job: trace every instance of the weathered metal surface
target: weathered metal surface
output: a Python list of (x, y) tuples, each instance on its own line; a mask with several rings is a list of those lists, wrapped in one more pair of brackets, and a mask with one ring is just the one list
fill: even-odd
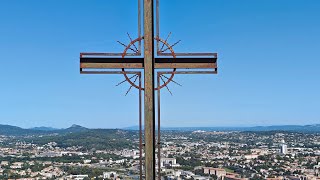
[[(141, 88), (139, 90), (139, 167), (140, 173), (139, 171), (140, 176), (140, 180), (142, 180), (143, 176), (142, 167), (142, 147), (143, 149), (142, 140), (142, 92)], [(137, 74), (139, 75), (139, 87), (140, 87), (142, 86), (141, 73)]]
[[(158, 21), (160, 21), (159, 17), (160, 19), (159, 14), (159, 0), (156, 0), (156, 38), (159, 38), (160, 40), (160, 29), (159, 25), (160, 27), (160, 22)], [(157, 52), (159, 51), (159, 47), (160, 41), (157, 41)]]
[[(144, 68), (144, 58), (115, 58), (107, 57), (109, 58), (93, 57), (84, 57), (80, 58), (80, 68), (84, 68), (105, 69), (115, 69), (113, 68), (133, 69), (140, 68), (140, 69)], [(172, 69), (177, 68), (217, 68), (217, 64), (216, 63), (217, 59), (215, 58), (155, 58), (155, 68), (169, 69), (172, 68)], [(171, 55), (173, 54), (172, 52)]]
[(160, 87), (160, 80), (161, 74), (157, 73), (157, 85), (158, 89), (157, 94), (157, 112), (158, 118), (157, 116), (158, 122), (158, 141), (157, 139), (158, 151), (158, 180), (161, 180), (161, 127), (160, 110), (160, 90), (162, 90), (158, 87)]
[(143, 68), (143, 64), (141, 63), (81, 63), (79, 67), (85, 69), (83, 68), (100, 69), (119, 69), (123, 68), (130, 69), (141, 69)]
[[(215, 70), (213, 71), (178, 71), (174, 72), (170, 71), (162, 71), (158, 73), (162, 74), (217, 74), (217, 71)], [(137, 74), (142, 72), (136, 71), (128, 71), (124, 72), (120, 71), (82, 71), (79, 73), (84, 74), (125, 74), (123, 73), (130, 74)]]
[[(92, 52), (82, 52), (84, 53), (80, 53), (80, 58), (82, 58), (88, 56), (92, 57), (97, 56), (97, 57), (106, 56), (113, 56), (118, 57), (123, 55), (123, 53), (108, 53)], [(142, 54), (140, 53), (126, 53), (126, 56), (139, 56)]]
[(109, 57), (105, 58), (95, 57), (82, 57), (84, 58), (80, 58), (80, 63), (120, 63), (142, 63), (144, 62), (144, 58), (123, 58)]
[[(87, 71), (82, 70), (81, 69), (80, 74), (124, 74), (124, 72), (120, 71)], [(140, 73), (141, 75), (141, 72), (137, 71), (126, 71), (126, 74), (138, 74)]]
[[(80, 63), (144, 63), (144, 58), (103, 58), (91, 57), (87, 57), (85, 58), (80, 58)], [(154, 59), (155, 63), (188, 63), (192, 64), (203, 63), (216, 63), (217, 58), (156, 58)]]
[[(205, 56), (210, 57), (210, 56), (214, 58), (217, 58), (217, 53), (175, 53), (176, 56)], [(157, 55), (160, 56), (171, 56), (171, 53), (161, 53), (159, 51)]]
[(186, 69), (192, 69), (190, 68), (199, 69), (206, 69), (215, 68), (218, 66), (214, 63), (156, 63), (155, 66), (158, 69), (169, 69), (173, 68)]
[[(176, 58), (175, 53), (169, 44), (165, 41), (160, 38), (156, 37), (155, 36), (154, 40), (162, 42), (164, 46), (166, 46), (170, 51), (173, 58)], [(127, 50), (135, 43), (139, 41), (140, 43), (144, 38), (145, 37), (141, 37), (131, 41), (124, 51), (122, 57), (122, 58), (126, 58)], [(139, 87), (130, 80), (130, 78), (128, 78), (127, 74), (124, 73), (124, 76), (127, 81), (132, 86), (138, 89), (140, 89), (144, 90), (144, 88), (140, 87)], [(154, 89), (157, 90), (163, 88), (165, 86), (173, 79), (174, 75), (173, 73), (168, 80), (161, 86)], [(122, 68), (123, 73), (124, 72), (126, 71), (125, 68)], [(174, 67), (172, 72), (176, 71), (176, 69)]]
[[(95, 69), (119, 69), (123, 68), (128, 69), (141, 69), (144, 67), (142, 63), (81, 63), (80, 68)], [(196, 68), (197, 69), (202, 69), (217, 68), (217, 65), (214, 63), (155, 63), (155, 68), (160, 69), (171, 69), (175, 68), (186, 69)]]
[(155, 58), (155, 62), (158, 63), (188, 63), (192, 64), (203, 63), (216, 63), (216, 58), (187, 58), (184, 57), (180, 58)]
[(144, 118), (145, 124), (145, 160), (146, 180), (155, 180), (155, 142), (154, 144), (155, 138), (155, 111), (154, 106), (155, 108), (154, 95), (154, 17), (153, 9), (154, 1), (152, 0), (144, 0), (144, 66), (145, 64), (144, 71), (144, 86), (145, 90), (144, 95), (144, 114), (145, 120)]
[[(138, 38), (141, 38), (141, 0), (138, 0)], [(139, 41), (138, 48), (139, 52), (141, 52), (141, 41)]]

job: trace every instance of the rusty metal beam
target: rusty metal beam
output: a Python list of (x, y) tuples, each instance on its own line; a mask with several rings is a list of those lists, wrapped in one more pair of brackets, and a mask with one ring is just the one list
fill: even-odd
[[(98, 57), (105, 56), (109, 57), (107, 56), (118, 56), (118, 57), (123, 55), (123, 53), (110, 53), (106, 52), (108, 53), (94, 52), (82, 52), (84, 53), (80, 53), (80, 58), (83, 58), (88, 56), (91, 57), (97, 56)], [(126, 53), (125, 56), (141, 56), (141, 53)]]
[[(115, 58), (110, 57), (106, 58), (96, 57), (82, 57), (84, 58), (80, 58), (80, 63), (142, 63), (144, 62), (144, 58), (119, 58), (113, 57)], [(159, 58), (155, 58), (155, 63), (199, 63), (216, 63), (217, 59), (217, 58), (204, 57), (196, 58), (189, 58), (185, 57), (175, 58), (161, 58), (157, 57)]]
[(141, 63), (81, 63), (80, 66), (80, 68), (97, 69), (119, 69), (123, 68), (130, 69), (141, 69), (143, 68), (143, 64)]
[(143, 63), (144, 59), (145, 58), (127, 58), (111, 57), (104, 58), (98, 57), (84, 57), (80, 58), (80, 63)]
[[(87, 69), (119, 69), (123, 68), (128, 69), (141, 69), (143, 68), (143, 64), (141, 63), (81, 63), (80, 68)], [(217, 68), (217, 67), (216, 63), (198, 63), (194, 64), (190, 63), (155, 63), (155, 68), (158, 69), (169, 69), (173, 68), (186, 69), (208, 69)]]
[[(216, 58), (218, 57), (218, 54), (216, 53), (174, 53), (176, 57), (177, 56), (206, 56)], [(164, 53), (158, 52), (157, 55), (160, 56), (172, 56), (172, 53)]]
[[(80, 53), (80, 57), (89, 56), (121, 56), (124, 54), (122, 53), (104, 53), (94, 52), (90, 52), (88, 53)], [(215, 58), (218, 58), (218, 53), (174, 53), (175, 56), (211, 56)], [(166, 53), (158, 52), (157, 55), (160, 56), (172, 56), (172, 53)], [(141, 53), (126, 53), (125, 56), (141, 56)]]
[(160, 69), (169, 69), (173, 68), (186, 69), (210, 69), (215, 68), (217, 67), (216, 63), (156, 63), (155, 66), (155, 68)]
[[(128, 69), (140, 69), (144, 68), (143, 63), (81, 63), (80, 68), (87, 69), (119, 69), (123, 68)], [(157, 69), (169, 69), (173, 68), (186, 69), (208, 69), (217, 68), (217, 64), (215, 63), (169, 63), (155, 63), (154, 67)]]
[(155, 58), (155, 63), (190, 63), (194, 64), (201, 63), (216, 63), (217, 59), (218, 58), (209, 58), (205, 57), (197, 58), (196, 57), (192, 58), (181, 57), (179, 58)]
[(140, 179), (141, 180), (143, 179), (142, 164), (142, 150), (143, 146), (142, 141), (142, 91), (141, 87), (142, 87), (141, 73), (137, 74), (139, 75), (139, 88), (140, 86), (139, 91), (139, 165), (140, 173), (139, 171)]
[[(80, 71), (81, 74), (138, 74), (142, 72), (136, 71), (105, 71)], [(159, 74), (190, 74), (217, 74), (217, 70), (213, 70), (215, 71), (173, 71), (163, 71), (157, 73)]]
[[(159, 38), (160, 38), (160, 29), (159, 25), (161, 23), (158, 21), (160, 21), (159, 17), (160, 19), (159, 14), (159, 0), (156, 0), (156, 37)], [(157, 41), (157, 51), (158, 53), (160, 49), (159, 48), (159, 43), (161, 42)]]
[(138, 75), (142, 73), (138, 71), (124, 71), (126, 72), (122, 71), (88, 71), (80, 69), (80, 74), (136, 74)]
[[(141, 38), (141, 0), (138, 0), (138, 38)], [(138, 52), (142, 53), (141, 52), (141, 41), (137, 42), (139, 43), (138, 46)]]
[(158, 138), (157, 142), (158, 148), (158, 155), (157, 153), (158, 157), (157, 157), (158, 159), (158, 180), (161, 180), (161, 129), (160, 108), (161, 108), (160, 105), (160, 92), (161, 88), (159, 88), (160, 86), (160, 80), (161, 74), (157, 73), (157, 85), (158, 89), (157, 94), (157, 109), (158, 107), (157, 111), (158, 127)]
[(154, 11), (153, 7), (154, 3), (154, 0), (144, 0), (144, 66), (145, 64), (144, 71), (144, 82), (145, 86), (144, 99), (145, 135), (145, 160), (146, 180), (155, 180), (155, 142), (154, 144), (155, 138), (155, 113), (154, 90)]
[[(136, 69), (140, 69), (144, 68), (144, 59), (142, 58), (114, 58), (82, 57), (84, 58), (80, 58), (80, 68), (95, 69), (112, 69), (117, 68)], [(208, 69), (217, 68), (217, 59), (215, 58), (155, 58), (155, 62), (154, 67), (157, 69), (168, 69), (173, 68), (190, 69), (194, 68), (195, 69)]]

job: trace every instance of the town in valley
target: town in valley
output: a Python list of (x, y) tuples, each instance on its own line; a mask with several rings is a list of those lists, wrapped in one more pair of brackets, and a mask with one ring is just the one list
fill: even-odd
[[(213, 131), (201, 130), (163, 130), (161, 140), (161, 179), (168, 180), (188, 179), (197, 180), (222, 179), (228, 180), (253, 179), (320, 179), (320, 132), (270, 131)], [(1, 130), (0, 142), (0, 179), (59, 179), (63, 180), (74, 179), (139, 179), (139, 131), (135, 130), (109, 129), (89, 129), (75, 125), (69, 128), (61, 130), (40, 130), (22, 129), (18, 132), (12, 131), (10, 126), (6, 126), (7, 130)], [(142, 160), (145, 154), (142, 153)]]

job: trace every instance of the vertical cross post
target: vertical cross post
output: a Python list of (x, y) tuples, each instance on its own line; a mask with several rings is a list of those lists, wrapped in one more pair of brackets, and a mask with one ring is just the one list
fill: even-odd
[(145, 160), (146, 180), (155, 180), (155, 113), (154, 90), (154, 21), (153, 0), (144, 0), (144, 82), (145, 86), (144, 99), (144, 111), (145, 137)]
[[(139, 126), (140, 172), (140, 179), (142, 180), (142, 128), (141, 121), (143, 115), (141, 111), (142, 107), (142, 91), (144, 91), (144, 107), (145, 163), (145, 180), (155, 180), (156, 176), (156, 159), (155, 155), (156, 151), (155, 126), (155, 90), (158, 90), (158, 138), (157, 142), (158, 148), (158, 179), (161, 180), (161, 164), (160, 123), (160, 89), (167, 86), (171, 82), (177, 83), (171, 79), (176, 74), (217, 74), (217, 53), (178, 53), (174, 52), (172, 47), (176, 45), (179, 41), (173, 45), (169, 45), (167, 41), (170, 35), (164, 40), (160, 38), (159, 25), (159, 0), (143, 0), (144, 19), (144, 34), (142, 37), (140, 28), (141, 22), (141, 0), (138, 0), (138, 38), (133, 40), (128, 33), (131, 42), (127, 45), (120, 43), (126, 47), (124, 51), (119, 53), (80, 53), (80, 74), (120, 74), (124, 75), (126, 80), (131, 84), (129, 91), (133, 87), (139, 89)], [(137, 69), (144, 70), (144, 87), (141, 86), (141, 71), (129, 71), (126, 69)], [(165, 71), (157, 73), (157, 85), (155, 88), (155, 69), (173, 69), (173, 71)], [(154, 2), (156, 2), (156, 38), (154, 35)], [(139, 77), (139, 85), (134, 84), (136, 80), (131, 81), (127, 74), (136, 74), (132, 77)], [(141, 55), (141, 42), (144, 41), (144, 57), (132, 57)], [(190, 71), (180, 71), (177, 69), (208, 69), (208, 71), (204, 70)], [(165, 74), (169, 74), (170, 78), (165, 82), (161, 77)], [(155, 54), (154, 41), (157, 41), (157, 56), (155, 59)], [(122, 71), (110, 71), (110, 69), (120, 69)], [(92, 69), (103, 69), (103, 71), (99, 70), (89, 70)], [(159, 81), (162, 80), (163, 84), (161, 86)], [(162, 43), (162, 47), (158, 48), (160, 43)], [(139, 43), (137, 48), (135, 43)], [(172, 59), (167, 57), (172, 55)], [(104, 69), (109, 69), (108, 72)]]

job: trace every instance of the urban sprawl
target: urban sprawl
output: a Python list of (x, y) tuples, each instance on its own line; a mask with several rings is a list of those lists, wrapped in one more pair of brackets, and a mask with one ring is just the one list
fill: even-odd
[[(320, 134), (278, 131), (258, 132), (221, 132), (196, 130), (198, 131), (163, 131), (161, 139), (161, 179), (168, 180), (177, 180), (181, 179), (202, 180), (216, 179), (227, 180), (254, 179), (288, 179), (293, 180), (297, 179), (310, 180), (320, 179)], [(63, 134), (53, 134), (20, 136), (0, 135), (0, 179), (21, 179), (25, 180), (44, 179), (59, 179), (63, 180), (74, 179), (80, 180), (93, 179), (139, 179), (140, 164), (139, 159), (139, 133), (135, 131), (115, 130), (110, 133), (113, 139), (107, 139), (103, 136), (99, 136), (99, 132), (91, 132), (92, 140), (88, 139), (80, 145), (72, 144), (67, 142), (73, 142), (82, 132)], [(104, 143), (111, 146), (97, 146)], [(145, 154), (142, 153), (142, 160)], [(99, 143), (94, 142), (99, 139)]]

